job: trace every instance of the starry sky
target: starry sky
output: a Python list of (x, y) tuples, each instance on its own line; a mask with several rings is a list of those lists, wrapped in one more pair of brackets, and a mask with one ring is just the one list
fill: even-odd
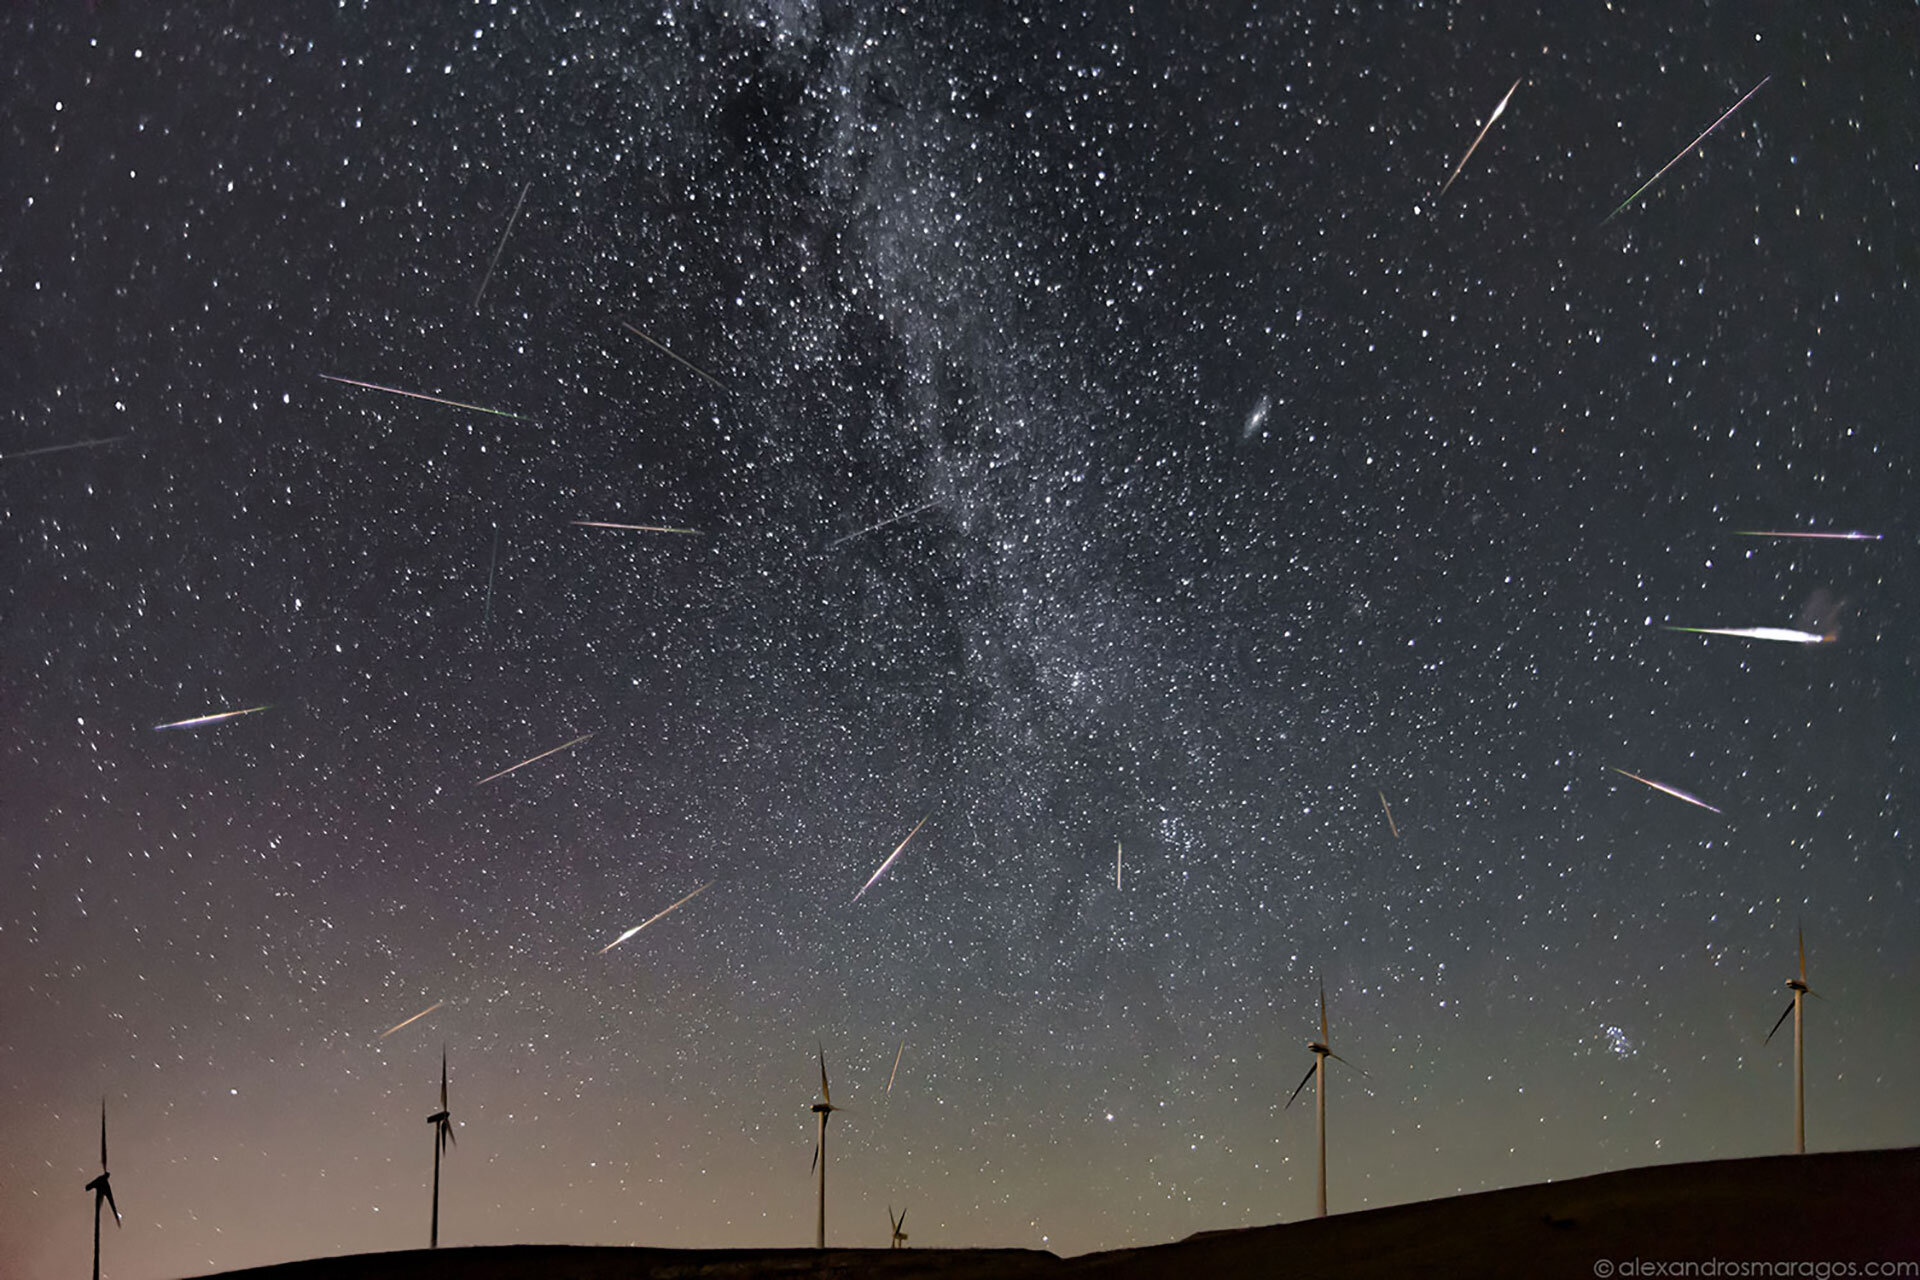
[[(1324, 981), (1336, 1052), (1329, 1104), (1335, 1212), (1652, 1163), (1790, 1150), (1792, 1049), (1766, 1035), (1807, 932), (1809, 1146), (1836, 1149), (1920, 1143), (1912, 793), (1920, 719), (1914, 514), (1920, 106), (1914, 5), (1032, 5), (669, 4), (121, 5), (45, 2), (0, 14), (0, 526), (0, 1272), (71, 1277), (87, 1265), (101, 1095), (124, 1229), (106, 1228), (106, 1275), (142, 1279), (425, 1244), (441, 1045), (458, 1139), (443, 1170), (442, 1243), (810, 1244), (816, 1045), (833, 1075), (829, 1240), (878, 1246), (902, 1203), (913, 1243), (1093, 1250), (1312, 1214), (1314, 1115), (1283, 1103), (1310, 1061)], [(1832, 638), (1810, 646), (1666, 631), (1800, 624)], [(1758, 83), (1760, 90), (1617, 217), (1608, 213)], [(1875, 541), (1755, 539), (1740, 530), (1863, 530)], [(1443, 199), (1439, 188), (1516, 78), (1519, 86)], [(607, 954), (600, 948), (709, 881), (712, 887)], [(1714, 814), (1614, 772), (1688, 790)]]

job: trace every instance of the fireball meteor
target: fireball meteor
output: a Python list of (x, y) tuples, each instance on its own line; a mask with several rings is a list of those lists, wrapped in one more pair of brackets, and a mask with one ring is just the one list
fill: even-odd
[(670, 914), (706, 890), (714, 881), (708, 881), (683, 898), (648, 919), (641, 924), (629, 929), (597, 953), (603, 955), (631, 938), (655, 922)]
[(1516, 80), (1495, 108), (1472, 143), (1454, 169), (1436, 197), (1436, 201), (1444, 196), (1467, 162), (1503, 112), (1525, 77)]
[(1673, 797), (1720, 815), (1722, 810), (1701, 800), (1690, 793), (1663, 783), (1655, 781), (1627, 771), (1610, 766), (1613, 771)]
[(1832, 643), (1837, 639), (1837, 632), (1815, 632), (1788, 628), (1766, 627), (1740, 628), (1704, 628), (1665, 626), (1666, 630), (1686, 633), (1714, 635), (1808, 645)]
[(154, 726), (155, 731), (162, 730), (194, 728), (232, 719), (268, 709), (271, 704), (262, 705), (240, 710), (210, 714)]
[(930, 812), (914, 827), (876, 871), (856, 895), (854, 901), (858, 901), (871, 886), (881, 878), (900, 855), (907, 845), (931, 817)]

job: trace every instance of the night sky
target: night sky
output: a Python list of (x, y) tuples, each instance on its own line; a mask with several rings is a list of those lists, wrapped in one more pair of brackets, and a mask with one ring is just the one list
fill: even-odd
[[(124, 1230), (106, 1226), (105, 1274), (134, 1280), (425, 1244), (441, 1046), (458, 1140), (444, 1168), (442, 1243), (811, 1244), (816, 1044), (833, 1075), (829, 1241), (881, 1247), (891, 1203), (917, 1245), (1028, 1245), (1070, 1254), (1312, 1214), (1313, 1107), (1282, 1105), (1311, 1060), (1324, 979), (1335, 1051), (1329, 1106), (1335, 1212), (1638, 1165), (1791, 1150), (1791, 1041), (1761, 1045), (1808, 939), (1808, 1145), (1824, 1150), (1920, 1143), (1920, 952), (1911, 812), (1920, 711), (1914, 479), (1920, 474), (1920, 19), (1913, 5), (1190, 6), (681, 4), (95, 5), (43, 2), (0, 14), (0, 529), (0, 1273), (72, 1277), (87, 1267), (101, 1095)], [(1817, 627), (1822, 645), (1685, 634), (1666, 627)], [(1763, 79), (1764, 87), (1616, 218), (1608, 212)], [(1437, 191), (1515, 78), (1523, 81), (1443, 200)], [(1755, 539), (1738, 530), (1865, 530), (1878, 541)], [(506, 412), (515, 418), (328, 381), (329, 374)], [(711, 880), (712, 887), (603, 956), (604, 945)], [(1718, 815), (1622, 777), (1618, 768), (1694, 793)], [(924, 816), (887, 876), (855, 894)]]

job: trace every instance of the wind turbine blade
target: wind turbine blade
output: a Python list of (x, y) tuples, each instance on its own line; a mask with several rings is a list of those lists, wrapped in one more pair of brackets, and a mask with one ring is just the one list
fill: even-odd
[(1771, 1038), (1779, 1029), (1786, 1019), (1793, 1011), (1794, 1005), (1790, 1003), (1776, 1022), (1763, 1041), (1763, 1044), (1770, 1042)]
[(900, 1215), (896, 1228), (903, 1228), (905, 1217), (907, 1211), (904, 1207)]
[(107, 1169), (107, 1137), (106, 1104), (103, 1096), (101, 1111), (101, 1140), (100, 1144), (101, 1154), (100, 1159), (103, 1172)]
[(1320, 1009), (1321, 1043), (1325, 1045), (1330, 1045), (1328, 1022), (1324, 984), (1322, 982), (1320, 992)]
[(443, 1122), (444, 1126), (443, 1130), (448, 1146), (457, 1145), (457, 1138), (450, 1120)]
[(1804, 984), (1806, 980), (1806, 961), (1804, 939), (1804, 930), (1803, 926), (1798, 929), (1799, 957), (1799, 980)]
[(1329, 1052), (1329, 1056), (1341, 1062), (1364, 1076), (1369, 1075), (1366, 1071), (1355, 1064), (1335, 1053)]
[(114, 1215), (117, 1227), (121, 1225), (121, 1215), (117, 1208), (110, 1185), (103, 1185), (101, 1189)]
[(1312, 1079), (1317, 1068), (1317, 1063), (1315, 1068), (1310, 1068), (1288, 1099), (1286, 1107), (1290, 1108), (1292, 1102), (1304, 1088), (1305, 1084)]
[(440, 1085), (440, 1111), (448, 1111), (448, 1076), (446, 1050), (443, 1044), (442, 1075)]
[(819, 1047), (819, 1061), (821, 1073), (821, 1091), (823, 1100), (827, 1105), (831, 1106), (827, 1072), (824, 1062), (824, 1054), (823, 1047)]
[(810, 1164), (810, 1175), (814, 1172), (818, 1165), (820, 1157), (820, 1146), (817, 1141), (813, 1153), (813, 1158)]

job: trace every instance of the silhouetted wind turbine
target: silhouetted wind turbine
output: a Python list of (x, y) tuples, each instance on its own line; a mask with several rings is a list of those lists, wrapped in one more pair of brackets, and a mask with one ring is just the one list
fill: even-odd
[(111, 1190), (107, 1165), (106, 1106), (103, 1097), (101, 1112), (101, 1147), (100, 1151), (101, 1173), (86, 1184), (85, 1189), (95, 1193), (95, 1207), (93, 1237), (93, 1280), (99, 1280), (100, 1270), (100, 1217), (99, 1210), (103, 1201), (111, 1210), (115, 1217), (117, 1227), (121, 1225), (121, 1218)]
[(448, 1085), (446, 1052), (443, 1044), (442, 1071), (440, 1087), (440, 1109), (426, 1119), (436, 1130), (434, 1168), (432, 1220), (430, 1239), (430, 1248), (437, 1248), (441, 1158), (448, 1145), (457, 1145), (452, 1128), (448, 1103)]
[(1315, 1057), (1314, 1065), (1289, 1097), (1288, 1108), (1310, 1078), (1316, 1082), (1318, 1153), (1317, 1216), (1327, 1216), (1326, 1165), (1326, 1090), (1324, 1081), (1325, 1061), (1330, 1057), (1342, 1062), (1364, 1075), (1364, 1071), (1331, 1050), (1324, 987), (1322, 982), (1320, 993), (1320, 1040), (1308, 1044)]
[(890, 1248), (897, 1249), (903, 1247), (908, 1238), (903, 1229), (905, 1214), (905, 1208), (896, 1219), (889, 1205), (888, 1212), (891, 1228), (891, 1241)]
[(1818, 995), (1807, 984), (1803, 926), (1799, 931), (1799, 976), (1785, 984), (1793, 993), (1792, 1002), (1776, 1022), (1765, 1039), (1769, 1042), (1790, 1013), (1794, 1021), (1795, 1154), (1805, 1154), (1804, 1121), (1804, 1074), (1802, 996), (1810, 994)]
[(825, 1248), (826, 1150), (826, 1134), (828, 1117), (833, 1112), (840, 1109), (831, 1104), (827, 1073), (824, 1062), (824, 1051), (821, 1047), (819, 1057), (821, 1077), (821, 1101), (810, 1108), (819, 1118), (818, 1138), (814, 1155), (813, 1170), (817, 1175), (818, 1201), (816, 1247)]

